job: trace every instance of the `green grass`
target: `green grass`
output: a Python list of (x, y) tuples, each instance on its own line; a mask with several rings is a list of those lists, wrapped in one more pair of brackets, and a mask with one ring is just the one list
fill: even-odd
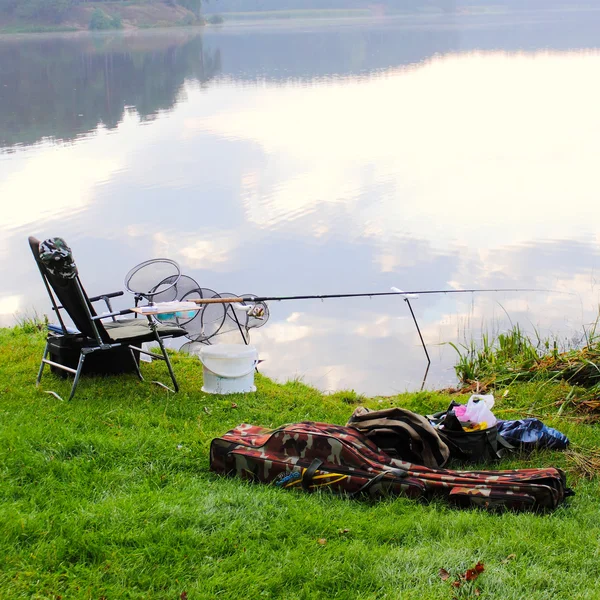
[[(29, 324), (0, 332), (0, 599), (166, 599), (356, 598), (443, 599), (474, 597), (503, 599), (599, 598), (600, 558), (600, 497), (597, 480), (578, 479), (564, 453), (543, 453), (503, 462), (502, 467), (557, 465), (569, 469), (569, 481), (578, 495), (550, 515), (516, 514), (491, 515), (477, 510), (457, 511), (441, 502), (423, 504), (400, 498), (375, 503), (345, 499), (323, 493), (307, 495), (215, 476), (209, 472), (208, 452), (211, 439), (242, 422), (271, 426), (308, 419), (343, 424), (360, 401), (374, 408), (400, 404), (421, 413), (443, 409), (449, 402), (448, 396), (429, 392), (366, 400), (351, 392), (325, 396), (297, 381), (280, 385), (258, 375), (256, 394), (221, 397), (201, 393), (201, 368), (196, 358), (176, 354), (172, 360), (183, 389), (177, 396), (130, 376), (84, 379), (73, 402), (61, 402), (33, 386), (43, 345), (43, 333)], [(598, 427), (580, 422), (567, 409), (559, 417), (554, 406), (571, 389), (566, 383), (535, 383), (515, 384), (497, 396), (497, 415), (513, 416), (519, 412), (543, 412), (545, 421), (566, 433), (578, 445), (593, 449), (600, 441)], [(480, 561), (486, 569), (474, 585), (457, 590), (450, 585), (456, 575)], [(65, 394), (70, 384), (46, 372), (41, 387)], [(156, 363), (141, 365), (146, 378), (166, 379), (165, 365)], [(437, 573), (445, 568), (452, 577), (443, 582)]]

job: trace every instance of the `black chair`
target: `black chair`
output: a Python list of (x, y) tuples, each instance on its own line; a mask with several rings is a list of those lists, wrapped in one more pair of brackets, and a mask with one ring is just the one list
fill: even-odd
[[(126, 366), (143, 380), (139, 365), (139, 357), (141, 353), (165, 361), (176, 393), (179, 389), (170, 360), (163, 343), (163, 339), (185, 336), (185, 330), (174, 324), (159, 324), (150, 317), (146, 319), (129, 319), (117, 320), (116, 317), (131, 314), (131, 310), (113, 311), (109, 299), (123, 295), (122, 291), (89, 298), (85, 292), (74, 264), (70, 258), (74, 272), (66, 276), (59, 269), (49, 268), (40, 255), (40, 241), (33, 237), (29, 237), (29, 244), (61, 326), (49, 327), (49, 332), (36, 383), (39, 387), (45, 365), (75, 375), (69, 399), (73, 398), (87, 357), (93, 354), (99, 358), (99, 354), (109, 353), (122, 362), (133, 361)], [(159, 345), (162, 354), (150, 353), (140, 347), (142, 343), (156, 341)], [(109, 312), (98, 316), (93, 306), (93, 303), (101, 300), (105, 302)], [(65, 359), (67, 352), (61, 352), (62, 347), (76, 348), (75, 358), (70, 361)], [(65, 325), (61, 310), (67, 313), (78, 330), (73, 330)], [(102, 319), (112, 319), (107, 323), (103, 323)], [(171, 389), (159, 382), (155, 382), (164, 387)]]

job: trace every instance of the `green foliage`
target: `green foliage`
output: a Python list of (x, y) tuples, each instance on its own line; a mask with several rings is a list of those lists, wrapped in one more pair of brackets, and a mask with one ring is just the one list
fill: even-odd
[(180, 22), (181, 25), (185, 26), (189, 26), (194, 25), (197, 21), (197, 17), (191, 14), (187, 13), (184, 17)]
[(13, 15), (20, 19), (31, 20), (45, 20), (56, 23), (61, 22), (76, 2), (76, 0), (19, 0), (18, 2), (14, 0), (0, 0), (0, 13)]
[[(74, 6), (85, 4), (84, 0), (0, 0), (0, 15), (4, 14), (25, 21), (35, 22), (46, 21), (53, 23), (59, 23), (65, 19)], [(93, 11), (89, 29), (96, 30), (116, 29), (121, 28), (121, 18), (117, 16), (110, 17), (101, 8), (97, 8)], [(197, 18), (201, 11), (201, 0), (166, 0), (167, 4), (174, 6), (179, 5), (190, 10)], [(96, 2), (109, 2), (113, 5), (118, 4), (118, 0), (96, 0)], [(130, 0), (120, 0), (124, 3), (131, 3)], [(146, 0), (140, 0), (139, 4), (144, 4)]]
[(91, 16), (89, 26), (89, 30), (103, 30), (118, 29), (122, 28), (122, 24), (120, 16), (111, 16), (106, 13), (100, 8), (95, 8)]
[(520, 330), (518, 325), (507, 332), (498, 335), (497, 339), (491, 339), (488, 333), (483, 333), (480, 345), (473, 340), (460, 346), (449, 343), (457, 352), (459, 356), (455, 371), (460, 381), (466, 383), (477, 381), (484, 382), (518, 371), (523, 371), (530, 368), (539, 361), (541, 355), (548, 346), (550, 342), (538, 340), (536, 344)]
[(202, 0), (172, 0), (177, 4), (191, 11), (197, 18), (201, 12)]
[(225, 21), (222, 15), (218, 14), (213, 14), (208, 17), (207, 22), (212, 25), (216, 25), (221, 24)]
[[(328, 396), (297, 382), (279, 385), (257, 375), (258, 393), (225, 397), (202, 394), (202, 371), (197, 359), (176, 354), (173, 363), (183, 389), (175, 396), (148, 382), (166, 379), (166, 368), (160, 361), (142, 366), (147, 383), (132, 376), (83, 379), (74, 401), (61, 402), (41, 391), (49, 388), (63, 394), (70, 384), (46, 373), (39, 391), (33, 386), (44, 343), (43, 333), (0, 329), (0, 532), (0, 598), (137, 599), (285, 598), (291, 600), (315, 598), (390, 598), (439, 600), (465, 596), (450, 586), (455, 576), (482, 561), (486, 571), (476, 580), (480, 597), (507, 600), (598, 597), (593, 583), (600, 574), (595, 548), (600, 534), (598, 481), (575, 480), (566, 454), (548, 452), (502, 462), (500, 468), (555, 465), (568, 468), (569, 482), (576, 485), (577, 496), (552, 515), (512, 514), (495, 515), (476, 510), (458, 511), (441, 502), (419, 503), (403, 498), (373, 503), (340, 498), (326, 493), (302, 494), (215, 476), (208, 470), (210, 440), (243, 421), (268, 426), (307, 419), (344, 423), (359, 399), (371, 408), (402, 405), (424, 413), (446, 408), (449, 397), (430, 392), (366, 400), (347, 392)], [(566, 392), (563, 384), (511, 386), (509, 396), (497, 398), (498, 415), (527, 411), (532, 404), (552, 403)], [(600, 429), (553, 413), (543, 419), (587, 447), (600, 445)], [(441, 567), (453, 576), (446, 582), (439, 577)]]
[(29, 334), (41, 332), (44, 333), (47, 331), (48, 322), (48, 316), (44, 315), (42, 319), (36, 314), (31, 316), (27, 315), (17, 317), (17, 325), (15, 329), (18, 332)]

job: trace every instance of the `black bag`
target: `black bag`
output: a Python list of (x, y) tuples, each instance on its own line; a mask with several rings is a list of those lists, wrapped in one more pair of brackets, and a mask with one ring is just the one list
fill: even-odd
[[(134, 350), (135, 364), (130, 349), (125, 346), (101, 352), (93, 352), (87, 355), (81, 372), (86, 375), (111, 375), (136, 372), (136, 362), (139, 368), (140, 353)], [(82, 348), (89, 345), (96, 346), (95, 341), (87, 339), (83, 336), (77, 335), (64, 336), (49, 334), (47, 338), (49, 355), (49, 359), (73, 369), (77, 368)], [(62, 369), (57, 368), (51, 365), (52, 372), (62, 378), (66, 378), (71, 375)]]
[(435, 428), (440, 437), (447, 445), (450, 450), (450, 459), (458, 462), (481, 463), (491, 462), (501, 459), (505, 452), (514, 448), (499, 434), (496, 424), (488, 429), (468, 432), (464, 430), (453, 409), (460, 404), (453, 401), (447, 410), (427, 417)]

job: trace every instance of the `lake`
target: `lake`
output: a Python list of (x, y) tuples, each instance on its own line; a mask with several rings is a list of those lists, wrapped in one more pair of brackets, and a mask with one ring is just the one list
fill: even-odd
[[(160, 255), (172, 259), (203, 286), (222, 292), (270, 296), (390, 291), (392, 285), (407, 290), (478, 288), (535, 288), (561, 291), (420, 296), (411, 302), (433, 361), (425, 388), (453, 385), (456, 353), (447, 342), (460, 343), (519, 324), (528, 332), (555, 336), (561, 345), (577, 343), (598, 312), (600, 116), (600, 11), (511, 15), (459, 15), (371, 20), (315, 21), (97, 34), (0, 36), (0, 246), (4, 259), (0, 265), (0, 325), (14, 324), (16, 316), (50, 313), (49, 302), (27, 245), (27, 237), (64, 236), (73, 251), (89, 295), (122, 289), (125, 275), (135, 264)], [(298, 378), (323, 390), (353, 389), (361, 393), (386, 395), (420, 388), (427, 362), (407, 305), (400, 297), (270, 302), (270, 321), (251, 335), (264, 361), (260, 370), (280, 381)], [(132, 305), (130, 294), (114, 302), (119, 309)]]

